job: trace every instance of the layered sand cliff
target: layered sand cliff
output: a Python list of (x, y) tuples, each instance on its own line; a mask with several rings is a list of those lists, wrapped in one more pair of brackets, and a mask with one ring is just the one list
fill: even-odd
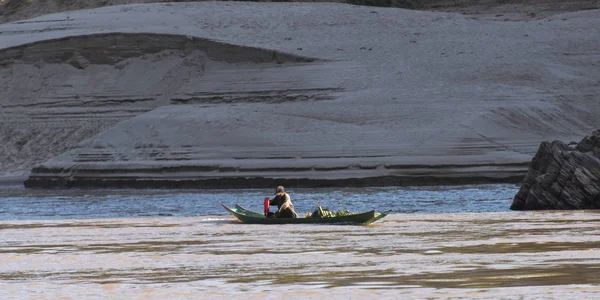
[(515, 21), (480, 18), (452, 13), (416, 11), (392, 8), (377, 8), (328, 3), (243, 3), (212, 2), (126, 5), (61, 13), (0, 25), (0, 88), (2, 156), (0, 162), (3, 173), (24, 174), (33, 166), (27, 186), (260, 187), (278, 183), (302, 186), (329, 185), (378, 185), (520, 181), (540, 142), (547, 139), (577, 140), (600, 125), (598, 93), (600, 89), (600, 10), (590, 10)]

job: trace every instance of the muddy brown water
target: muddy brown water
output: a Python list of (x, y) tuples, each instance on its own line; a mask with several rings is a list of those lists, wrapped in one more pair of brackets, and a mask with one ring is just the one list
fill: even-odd
[(104, 218), (4, 220), (0, 222), (0, 299), (206, 299), (254, 298), (269, 299), (294, 298), (303, 299), (412, 298), (591, 299), (600, 297), (600, 211), (566, 211), (536, 212), (486, 211), (478, 212), (395, 213), (370, 226), (326, 225), (243, 225), (227, 215)]

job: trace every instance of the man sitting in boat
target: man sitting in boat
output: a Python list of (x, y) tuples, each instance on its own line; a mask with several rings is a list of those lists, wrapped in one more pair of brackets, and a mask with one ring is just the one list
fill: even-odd
[(275, 197), (269, 201), (269, 206), (273, 205), (277, 205), (278, 209), (276, 213), (268, 213), (266, 217), (285, 218), (296, 218), (297, 214), (294, 209), (290, 196), (285, 192), (283, 186), (278, 186), (276, 189)]

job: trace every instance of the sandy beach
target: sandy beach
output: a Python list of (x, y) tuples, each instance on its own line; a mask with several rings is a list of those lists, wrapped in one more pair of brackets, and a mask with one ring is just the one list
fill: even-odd
[(28, 176), (30, 186), (69, 186), (262, 187), (281, 182), (303, 186), (326, 185), (384, 185), (503, 182), (518, 182), (541, 140), (577, 141), (600, 125), (597, 117), (600, 70), (597, 62), (600, 46), (600, 10), (588, 10), (506, 20), (480, 15), (357, 6), (335, 3), (288, 3), (200, 2), (186, 3), (135, 4), (57, 13), (0, 25), (0, 90), (2, 154), (0, 168), (7, 176)]

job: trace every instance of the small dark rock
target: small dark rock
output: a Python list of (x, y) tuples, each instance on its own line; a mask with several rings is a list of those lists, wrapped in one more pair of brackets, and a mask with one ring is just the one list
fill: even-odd
[(86, 58), (79, 54), (76, 54), (68, 61), (70, 65), (71, 65), (76, 68), (81, 70), (87, 68), (90, 64), (90, 63)]

